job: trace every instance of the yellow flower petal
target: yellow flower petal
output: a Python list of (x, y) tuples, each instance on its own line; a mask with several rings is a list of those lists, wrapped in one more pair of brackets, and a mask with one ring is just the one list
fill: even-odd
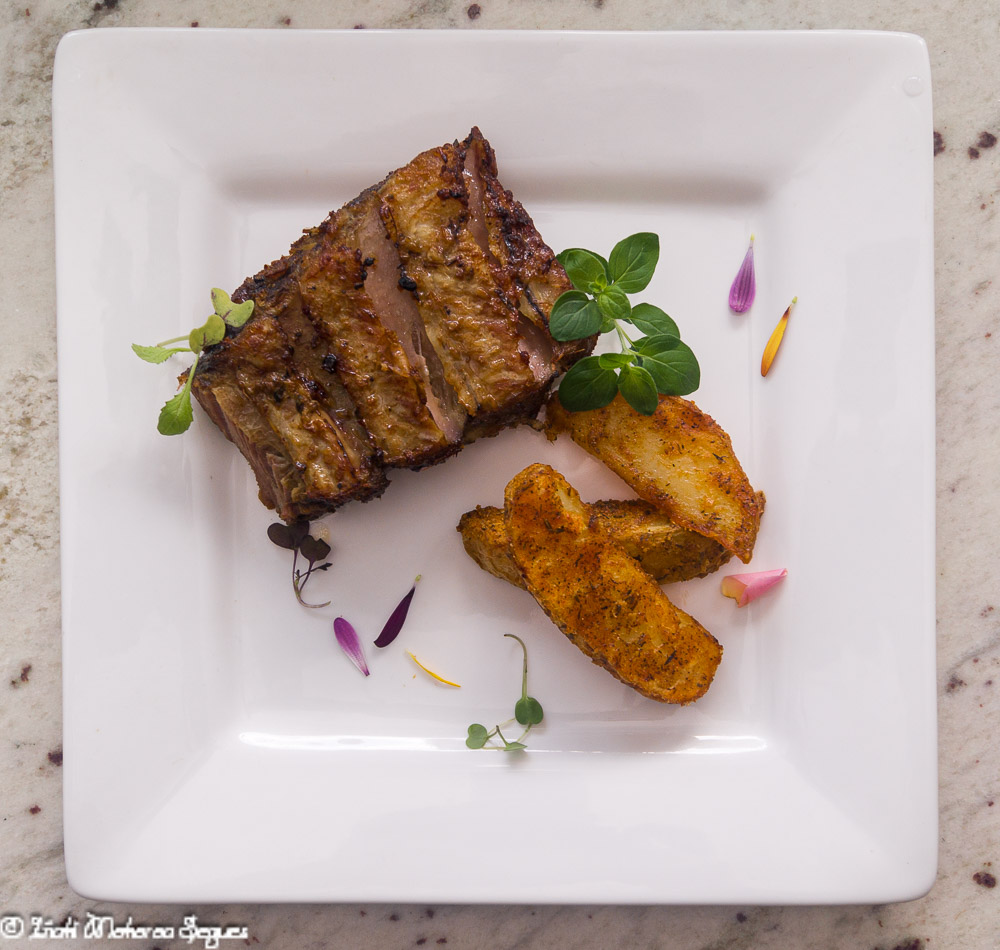
[(446, 685), (457, 688), (461, 688), (460, 684), (451, 681), (444, 678), (431, 670), (421, 663), (412, 652), (407, 651), (407, 653), (417, 666), (434, 679)]
[(761, 375), (765, 377), (770, 369), (783, 337), (792, 308), (797, 302), (797, 296), (792, 299), (789, 306), (779, 320), (765, 347), (761, 363)]

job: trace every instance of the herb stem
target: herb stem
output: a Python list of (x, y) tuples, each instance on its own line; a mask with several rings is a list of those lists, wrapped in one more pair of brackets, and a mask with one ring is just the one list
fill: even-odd
[(521, 645), (523, 653), (522, 678), (522, 700), (527, 698), (527, 652), (525, 644), (521, 638), (513, 634), (505, 633), (504, 636), (514, 639)]
[(633, 341), (624, 333), (619, 322), (615, 320), (615, 328), (624, 353), (632, 349), (633, 345)]
[(190, 334), (185, 334), (180, 336), (174, 337), (156, 344), (159, 347), (163, 347), (176, 342), (185, 341), (189, 339)]

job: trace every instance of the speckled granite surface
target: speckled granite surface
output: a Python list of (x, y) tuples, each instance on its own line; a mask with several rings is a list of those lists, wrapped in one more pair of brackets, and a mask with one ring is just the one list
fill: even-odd
[[(0, 7), (0, 307), (0, 692), (0, 915), (83, 918), (88, 911), (148, 923), (179, 924), (186, 913), (196, 912), (201, 922), (245, 926), (248, 938), (227, 944), (292, 947), (605, 948), (896, 948), (996, 948), (1000, 938), (1000, 758), (994, 732), (1000, 707), (1000, 596), (998, 572), (1000, 376), (996, 371), (1000, 331), (1000, 224), (996, 204), (1000, 181), (999, 37), (997, 4), (952, 0), (940, 4), (787, 2), (568, 0), (469, 3), (450, 0), (274, 3), (261, 0), (72, 0), (5, 0)], [(672, 29), (872, 28), (916, 32), (928, 41), (934, 77), (937, 289), (938, 559), (941, 845), (939, 878), (927, 898), (903, 905), (820, 908), (712, 908), (336, 906), (136, 907), (97, 905), (76, 896), (66, 885), (61, 850), (61, 767), (59, 549), (54, 335), (55, 319), (50, 100), (53, 53), (61, 34), (80, 27), (199, 26), (289, 28), (358, 27)], [(134, 947), (181, 946), (184, 941), (147, 938), (116, 941)], [(0, 945), (37, 946), (39, 942), (7, 938), (0, 927)], [(101, 946), (81, 937), (59, 941), (62, 946)]]

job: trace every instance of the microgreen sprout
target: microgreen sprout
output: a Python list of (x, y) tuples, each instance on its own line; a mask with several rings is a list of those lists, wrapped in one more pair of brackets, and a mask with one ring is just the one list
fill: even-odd
[[(163, 435), (179, 435), (189, 428), (193, 419), (191, 400), (191, 386), (202, 350), (221, 342), (225, 336), (227, 327), (237, 328), (242, 327), (252, 315), (254, 302), (250, 299), (236, 305), (224, 290), (213, 288), (211, 294), (214, 312), (202, 326), (195, 328), (188, 333), (151, 346), (132, 344), (133, 351), (144, 361), (155, 364), (162, 363), (177, 353), (194, 353), (194, 359), (186, 374), (180, 391), (163, 406), (159, 415), (157, 429)], [(173, 346), (184, 341), (187, 346)]]
[[(513, 634), (504, 634), (504, 636), (516, 640), (521, 646), (523, 653), (521, 695), (514, 707), (514, 719), (498, 725), (489, 731), (483, 724), (475, 723), (468, 726), (466, 744), (471, 749), (480, 749), (485, 747), (495, 738), (503, 744), (491, 746), (508, 752), (526, 749), (524, 740), (533, 726), (542, 722), (543, 712), (541, 704), (527, 693), (527, 670), (528, 666), (526, 646), (521, 638)], [(501, 726), (505, 726), (514, 721), (526, 728), (516, 740), (508, 740), (501, 731)]]
[[(566, 374), (559, 387), (559, 400), (569, 412), (601, 408), (611, 402), (619, 392), (640, 414), (651, 415), (658, 405), (659, 394), (686, 395), (696, 391), (700, 382), (700, 369), (695, 355), (682, 341), (675, 321), (661, 309), (649, 303), (632, 304), (628, 297), (647, 288), (659, 258), (658, 235), (646, 232), (631, 235), (616, 244), (607, 260), (594, 252), (574, 247), (557, 255), (575, 289), (563, 293), (552, 307), (549, 324), (551, 335), (562, 342), (615, 330), (622, 352), (588, 356), (578, 361)], [(632, 338), (635, 329), (645, 335)]]
[[(309, 535), (309, 521), (297, 521), (291, 524), (277, 522), (270, 525), (267, 530), (268, 537), (275, 545), (293, 551), (292, 576), (292, 583), (296, 598), (303, 607), (318, 608), (329, 606), (330, 601), (320, 604), (307, 603), (301, 595), (307, 581), (315, 571), (326, 571), (331, 565), (330, 561), (320, 564), (316, 563), (322, 561), (331, 553), (331, 547), (327, 542)], [(300, 553), (308, 562), (308, 568), (303, 571), (298, 568), (298, 561)]]

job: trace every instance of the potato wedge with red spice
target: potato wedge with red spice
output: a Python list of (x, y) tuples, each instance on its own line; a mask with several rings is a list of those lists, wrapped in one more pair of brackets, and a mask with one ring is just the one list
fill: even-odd
[(722, 656), (722, 646), (693, 618), (672, 604), (659, 586), (597, 520), (565, 478), (549, 466), (535, 463), (514, 477), (506, 487), (504, 521), (512, 555), (530, 593), (562, 632), (596, 663), (645, 696), (665, 703), (688, 704), (701, 697), (710, 685)]

